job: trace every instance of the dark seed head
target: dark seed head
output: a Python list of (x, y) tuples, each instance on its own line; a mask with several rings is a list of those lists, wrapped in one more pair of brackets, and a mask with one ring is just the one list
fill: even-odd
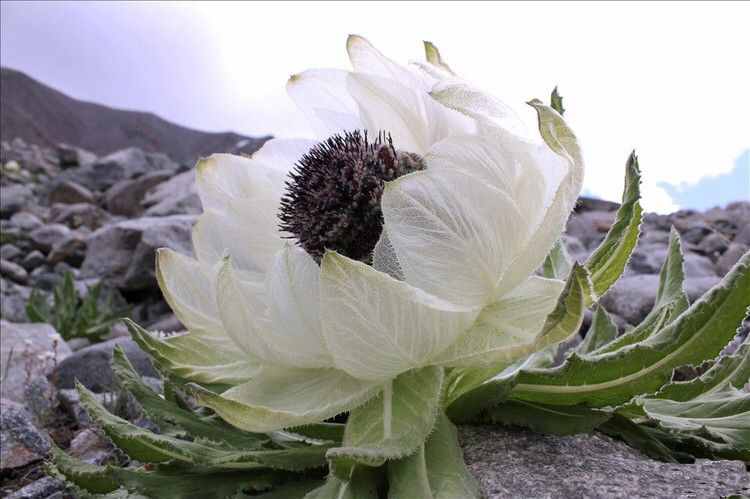
[(301, 158), (289, 176), (286, 193), (282, 198), (279, 216), (281, 229), (297, 239), (300, 245), (319, 262), (326, 249), (334, 250), (351, 258), (369, 263), (372, 251), (380, 237), (383, 221), (380, 203), (384, 182), (424, 168), (423, 160), (415, 154), (397, 151), (393, 146), (390, 135), (380, 133), (375, 141), (370, 142), (366, 132), (353, 131), (333, 136), (317, 145)]

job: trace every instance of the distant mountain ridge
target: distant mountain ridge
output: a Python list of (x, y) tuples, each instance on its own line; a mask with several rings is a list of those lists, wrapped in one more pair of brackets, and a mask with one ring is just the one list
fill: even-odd
[(84, 148), (100, 155), (128, 147), (137, 147), (148, 152), (161, 152), (182, 163), (191, 163), (200, 157), (216, 152), (254, 152), (270, 137), (250, 137), (231, 132), (214, 133), (195, 130), (172, 123), (152, 113), (117, 109), (72, 98), (16, 70), (2, 67), (0, 71), (0, 140), (9, 141), (18, 137), (29, 143), (52, 147), (61, 142)]

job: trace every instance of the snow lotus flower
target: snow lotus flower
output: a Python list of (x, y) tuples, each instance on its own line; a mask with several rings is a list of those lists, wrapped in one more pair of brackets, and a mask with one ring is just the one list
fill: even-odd
[(272, 139), (250, 158), (218, 154), (198, 162), (196, 182), (204, 210), (193, 231), (195, 259), (164, 248), (158, 252), (157, 275), (163, 294), (189, 333), (165, 339), (144, 338), (157, 361), (185, 380), (221, 389), (196, 389), (199, 400), (231, 424), (250, 431), (272, 431), (321, 421), (359, 406), (380, 393), (388, 401), (395, 378), (425, 366), (456, 367), (505, 365), (538, 349), (536, 338), (565, 283), (533, 275), (563, 230), (581, 188), (583, 165), (576, 139), (559, 113), (538, 101), (529, 102), (537, 113), (541, 138), (525, 131), (522, 122), (501, 102), (454, 75), (432, 44), (426, 44), (427, 61), (405, 67), (388, 59), (361, 37), (351, 36), (347, 45), (353, 70), (312, 70), (290, 77), (287, 92), (311, 120), (319, 140)]

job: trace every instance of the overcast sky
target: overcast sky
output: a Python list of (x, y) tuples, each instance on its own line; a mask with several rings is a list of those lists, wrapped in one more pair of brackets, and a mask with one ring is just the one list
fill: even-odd
[[(289, 75), (311, 67), (347, 67), (345, 40), (348, 33), (362, 34), (393, 59), (403, 62), (422, 58), (421, 40), (433, 40), (454, 70), (492, 92), (516, 109), (533, 125), (534, 116), (523, 103), (534, 96), (545, 99), (556, 84), (565, 98), (566, 116), (582, 141), (587, 162), (586, 191), (605, 198), (619, 199), (625, 160), (632, 147), (638, 150), (644, 175), (644, 203), (649, 210), (670, 211), (678, 206), (679, 198), (663, 188), (665, 182), (683, 190), (708, 177), (731, 173), (747, 182), (739, 191), (750, 198), (750, 170), (746, 152), (750, 147), (750, 75), (748, 30), (750, 3), (580, 3), (393, 3), (375, 4), (353, 3), (103, 3), (85, 2), (19, 3), (2, 1), (0, 23), (2, 65), (16, 68), (74, 97), (123, 108), (151, 111), (180, 124), (207, 130), (232, 130), (248, 134), (307, 135), (310, 129), (285, 96), (284, 87)], [(715, 204), (727, 202), (722, 191), (714, 189)]]

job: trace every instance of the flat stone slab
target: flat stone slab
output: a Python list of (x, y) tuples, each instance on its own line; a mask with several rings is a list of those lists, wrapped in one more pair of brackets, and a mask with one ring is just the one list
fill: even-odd
[(487, 499), (520, 497), (527, 498), (665, 498), (723, 497), (734, 494), (750, 495), (750, 476), (743, 462), (699, 460), (693, 464), (673, 464), (654, 461), (625, 444), (598, 433), (563, 437), (536, 433), (522, 429), (487, 426), (463, 426), (458, 429), (468, 467), (478, 480)]

